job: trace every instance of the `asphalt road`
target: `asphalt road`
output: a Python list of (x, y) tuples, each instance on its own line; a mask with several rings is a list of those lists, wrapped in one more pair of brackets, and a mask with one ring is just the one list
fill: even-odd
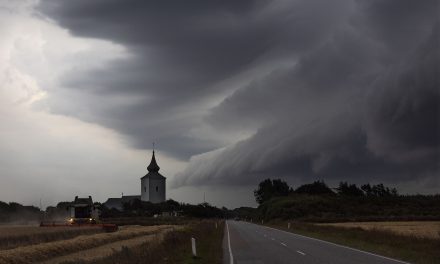
[(246, 264), (251, 263), (260, 264), (264, 263), (273, 264), (283, 263), (296, 264), (368, 264), (372, 263), (376, 264), (389, 264), (406, 263), (370, 253), (331, 243), (267, 227), (240, 221), (228, 221), (225, 228), (224, 251), (224, 264)]

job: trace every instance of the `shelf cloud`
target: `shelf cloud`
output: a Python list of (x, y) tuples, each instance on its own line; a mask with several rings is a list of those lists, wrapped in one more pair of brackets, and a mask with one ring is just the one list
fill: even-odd
[(186, 168), (173, 178), (172, 187), (214, 185), (237, 186), (256, 185), (261, 179), (270, 177), (308, 181), (317, 179), (360, 182), (381, 181), (396, 185), (417, 182), (414, 192), (440, 187), (439, 173), (440, 157), (440, 66), (438, 2), (434, 0), (420, 1), (403, 0), (381, 1), (246, 1), (139, 1), (133, 0), (63, 1), (41, 0), (35, 14), (49, 19), (75, 36), (109, 41), (125, 47), (127, 55), (96, 67), (75, 68), (62, 76), (62, 89), (51, 91), (44, 101), (55, 114), (66, 115), (112, 129), (127, 137), (132, 148), (149, 149), (153, 140), (166, 155), (188, 163)]

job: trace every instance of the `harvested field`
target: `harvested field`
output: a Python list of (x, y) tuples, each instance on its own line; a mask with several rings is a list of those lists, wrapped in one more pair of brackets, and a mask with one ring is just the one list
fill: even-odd
[(124, 226), (119, 231), (112, 233), (102, 233), (90, 235), (83, 235), (70, 239), (20, 247), (12, 249), (4, 250), (0, 250), (0, 263), (33, 263), (45, 261), (57, 257), (102, 246), (102, 245), (124, 240), (128, 240), (132, 238), (154, 234), (167, 229), (172, 229), (172, 226)]
[(103, 232), (101, 227), (50, 227), (28, 226), (0, 226), (0, 250), (8, 249), (42, 243), (61, 240), (70, 239), (80, 235), (95, 234)]
[(77, 263), (84, 262), (94, 262), (101, 259), (111, 256), (112, 254), (116, 254), (124, 250), (124, 249), (137, 247), (145, 243), (154, 241), (156, 243), (160, 242), (163, 238), (165, 233), (171, 229), (168, 229), (156, 234), (142, 236), (129, 239), (125, 240), (118, 241), (100, 246), (90, 249), (77, 252), (59, 257), (57, 257), (41, 263), (42, 264), (57, 264), (69, 262), (73, 262)]
[(390, 231), (397, 234), (409, 236), (414, 236), (422, 238), (440, 239), (440, 221), (404, 221), (400, 222), (355, 222), (339, 223), (317, 224), (319, 225), (328, 226), (332, 226), (348, 228), (360, 228), (366, 230), (383, 230)]

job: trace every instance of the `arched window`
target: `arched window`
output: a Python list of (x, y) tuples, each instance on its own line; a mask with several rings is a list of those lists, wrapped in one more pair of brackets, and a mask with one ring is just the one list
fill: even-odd
[(156, 192), (158, 192), (158, 186), (156, 186)]

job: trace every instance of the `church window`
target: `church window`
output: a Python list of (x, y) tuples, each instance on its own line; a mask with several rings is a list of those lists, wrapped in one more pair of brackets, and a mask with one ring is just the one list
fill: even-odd
[(158, 192), (158, 186), (156, 186), (156, 192)]

